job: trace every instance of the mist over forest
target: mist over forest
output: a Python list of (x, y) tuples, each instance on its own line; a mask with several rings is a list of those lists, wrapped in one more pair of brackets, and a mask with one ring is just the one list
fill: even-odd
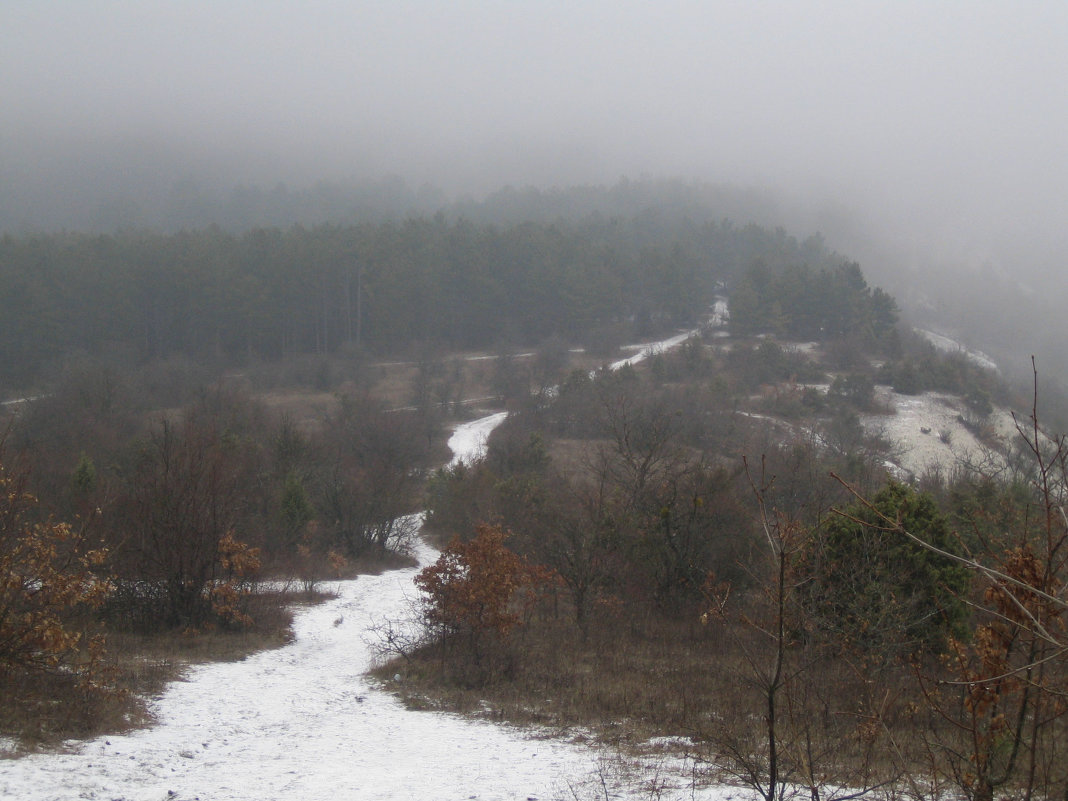
[[(1068, 319), (1062, 309), (1068, 286), (1068, 4), (990, 2), (500, 2), (493, 0), (138, 2), (131, 0), (11, 0), (0, 7), (0, 698), (0, 797), (113, 797), (151, 786), (156, 797), (465, 797), (726, 799), (743, 786), (765, 800), (1006, 801), (1068, 800), (1068, 437)], [(428, 708), (481, 717), (548, 735), (513, 752), (467, 735), (425, 735)], [(566, 730), (573, 758), (598, 757), (582, 787), (550, 753)], [(243, 665), (245, 679), (221, 679), (217, 661)], [(432, 741), (449, 749), (440, 762), (422, 749)]]
[[(15, 2), (4, 5), (0, 43), (0, 230), (13, 234), (56, 231), (176, 230), (218, 225), (230, 230), (447, 214), (489, 220), (518, 194), (570, 192), (572, 187), (619, 187), (620, 181), (679, 181), (686, 188), (713, 186), (712, 201), (680, 213), (784, 228), (800, 240), (819, 232), (829, 247), (861, 263), (868, 274), (900, 298), (905, 309), (997, 354), (1006, 369), (1027, 371), (1032, 352), (1062, 375), (1060, 295), (1068, 200), (1066, 87), (1068, 12), (1058, 4), (745, 4), (501, 4), (343, 3), (191, 5)], [(566, 201), (574, 213), (624, 214), (661, 201), (649, 195), (630, 209)]]

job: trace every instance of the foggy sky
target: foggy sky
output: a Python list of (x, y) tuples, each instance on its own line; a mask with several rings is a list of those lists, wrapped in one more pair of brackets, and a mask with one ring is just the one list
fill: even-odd
[[(266, 185), (399, 175), (415, 187), (427, 181), (453, 193), (483, 194), (507, 184), (544, 186), (613, 182), (621, 176), (675, 177), (774, 188), (810, 210), (815, 224), (845, 213), (858, 231), (874, 232), (912, 258), (995, 263), (1004, 270), (1057, 268), (1068, 241), (1068, 3), (976, 2), (559, 2), (537, 1), (367, 2), (152, 2), (6, 0), (0, 7), (0, 178), (37, 188), (38, 201), (69, 177), (105, 187), (153, 174), (164, 183), (188, 177)], [(125, 150), (161, 153), (160, 163), (122, 160)]]

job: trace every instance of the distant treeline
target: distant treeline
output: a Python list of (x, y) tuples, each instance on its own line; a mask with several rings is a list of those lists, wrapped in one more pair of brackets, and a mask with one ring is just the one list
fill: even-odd
[(356, 225), (256, 229), (238, 235), (214, 227), (168, 235), (135, 231), (110, 235), (54, 234), (0, 237), (0, 382), (24, 386), (46, 365), (76, 352), (139, 361), (178, 356), (220, 364), (357, 350), (394, 354), (429, 342), (440, 348), (481, 348), (534, 343), (553, 336), (579, 342), (612, 328), (639, 336), (658, 328), (693, 323), (701, 317), (717, 291), (756, 259), (776, 270), (802, 263), (821, 270), (838, 262), (817, 236), (801, 243), (780, 230), (710, 221), (700, 223), (648, 213), (624, 219), (592, 215), (578, 222), (533, 222), (499, 225), (436, 217)]
[[(91, 152), (65, 165), (43, 182), (39, 171), (30, 182), (0, 173), (0, 233), (25, 234), (64, 230), (106, 234), (118, 230), (150, 230), (167, 233), (217, 226), (238, 233), (256, 228), (376, 223), (443, 214), (450, 223), (460, 219), (505, 225), (529, 221), (581, 220), (591, 215), (619, 218), (718, 220), (729, 218), (779, 226), (784, 218), (781, 203), (769, 192), (729, 185), (687, 182), (676, 179), (621, 179), (614, 184), (546, 188), (506, 186), (484, 197), (449, 199), (441, 189), (428, 185), (412, 188), (396, 175), (368, 181), (348, 180), (318, 182), (312, 186), (262, 185), (230, 185), (224, 175), (193, 176), (186, 167), (174, 166), (158, 153), (142, 154), (141, 169), (127, 171), (120, 177), (113, 169), (95, 174), (85, 166), (99, 160)], [(187, 176), (173, 182), (158, 177), (168, 174)], [(129, 161), (131, 154), (127, 149), (121, 156)]]

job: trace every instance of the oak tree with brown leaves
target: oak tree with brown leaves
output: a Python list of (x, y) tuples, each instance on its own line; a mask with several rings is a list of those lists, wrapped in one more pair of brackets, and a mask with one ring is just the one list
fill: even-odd
[(439, 636), (444, 645), (454, 641), (462, 643), (466, 654), (477, 667), (481, 665), (489, 641), (501, 642), (523, 621), (525, 613), (536, 600), (539, 592), (553, 580), (551, 572), (520, 557), (505, 546), (506, 531), (498, 525), (479, 524), (475, 537), (467, 541), (454, 538), (435, 563), (423, 569), (415, 579), (416, 586), (426, 595), (423, 619)]
[(99, 605), (110, 589), (109, 581), (98, 574), (106, 555), (105, 551), (87, 547), (84, 533), (67, 523), (34, 519), (37, 499), (27, 491), (25, 472), (5, 467), (0, 446), (0, 681), (22, 671), (82, 671), (99, 651), (99, 643), (86, 643), (80, 624), (86, 611)]

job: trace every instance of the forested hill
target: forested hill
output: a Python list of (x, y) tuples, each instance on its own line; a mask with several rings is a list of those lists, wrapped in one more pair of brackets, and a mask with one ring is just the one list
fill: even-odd
[(587, 342), (611, 333), (619, 337), (643, 336), (657, 329), (696, 322), (717, 292), (756, 261), (774, 270), (803, 264), (817, 271), (838, 266), (841, 260), (814, 237), (800, 243), (780, 229), (641, 214), (627, 218), (592, 215), (575, 222), (476, 223), (439, 216), (359, 225), (255, 229), (238, 235), (214, 227), (168, 235), (155, 233), (10, 235), (0, 238), (0, 388), (26, 387), (47, 364), (75, 352), (140, 361), (177, 356), (223, 365), (302, 354), (327, 354), (354, 348), (377, 353), (398, 353), (428, 342), (439, 348), (481, 348), (540, 341), (555, 335), (572, 342)]

